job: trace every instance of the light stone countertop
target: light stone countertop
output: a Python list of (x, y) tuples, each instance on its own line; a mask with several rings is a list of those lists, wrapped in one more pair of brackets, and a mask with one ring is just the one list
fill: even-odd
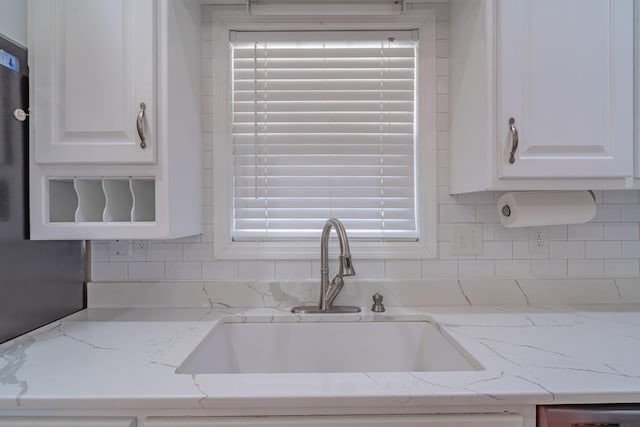
[[(640, 305), (608, 304), (604, 305), (542, 306), (388, 307), (387, 312), (379, 314), (367, 312), (354, 315), (293, 315), (285, 308), (157, 308), (89, 309), (6, 343), (0, 346), (0, 411), (62, 409), (119, 409), (142, 408), (182, 410), (205, 410), (226, 415), (300, 412), (302, 407), (319, 414), (325, 408), (390, 412), (389, 407), (408, 412), (421, 407), (471, 405), (497, 406), (572, 403), (640, 402)], [(487, 369), (467, 372), (370, 372), (315, 374), (176, 374), (175, 370), (206, 335), (221, 321), (248, 322), (295, 322), (321, 320), (343, 321), (426, 320), (435, 321)]]

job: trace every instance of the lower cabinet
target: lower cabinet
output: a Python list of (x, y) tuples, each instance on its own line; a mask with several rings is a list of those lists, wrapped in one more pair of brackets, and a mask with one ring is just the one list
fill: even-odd
[(0, 427), (137, 427), (137, 420), (133, 417), (28, 417), (0, 417)]
[(145, 427), (308, 427), (439, 427), (523, 427), (524, 421), (522, 416), (511, 414), (464, 414), (446, 415), (405, 415), (353, 416), (300, 416), (278, 417), (176, 417), (150, 417), (145, 422)]

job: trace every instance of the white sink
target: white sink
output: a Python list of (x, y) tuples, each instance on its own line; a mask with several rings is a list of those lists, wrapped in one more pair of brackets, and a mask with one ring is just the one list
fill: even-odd
[(424, 321), (406, 322), (332, 322), (310, 323), (224, 323), (219, 325), (204, 339), (175, 372), (185, 374), (280, 373), (374, 372), (423, 371), (469, 371), (482, 369), (481, 365), (451, 339), (443, 335), (432, 323)]

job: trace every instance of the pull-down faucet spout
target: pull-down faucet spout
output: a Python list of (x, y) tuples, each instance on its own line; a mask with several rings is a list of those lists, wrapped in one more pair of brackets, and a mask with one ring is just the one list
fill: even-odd
[[(327, 219), (322, 231), (321, 242), (321, 291), (319, 307), (322, 310), (326, 310), (331, 309), (334, 300), (341, 290), (344, 284), (343, 277), (356, 275), (352, 264), (348, 240), (343, 224), (336, 218)], [(332, 227), (336, 230), (340, 246), (339, 267), (339, 271), (330, 284), (329, 281), (328, 243)]]
[[(335, 218), (330, 218), (325, 224), (322, 231), (321, 240), (321, 281), (320, 300), (318, 306), (310, 306), (294, 307), (291, 312), (298, 313), (353, 313), (361, 311), (359, 307), (349, 306), (333, 306), (333, 302), (344, 286), (344, 282), (343, 277), (355, 275), (346, 231), (341, 221)], [(328, 245), (332, 227), (336, 232), (340, 246), (339, 267), (338, 273), (329, 284)]]

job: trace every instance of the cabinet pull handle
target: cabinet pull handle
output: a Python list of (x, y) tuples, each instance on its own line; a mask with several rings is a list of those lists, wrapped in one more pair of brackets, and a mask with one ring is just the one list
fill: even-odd
[(509, 123), (512, 139), (512, 144), (511, 151), (509, 157), (509, 163), (511, 164), (515, 163), (515, 154), (517, 150), (518, 146), (518, 133), (517, 129), (515, 125), (515, 120), (512, 116), (507, 123)]
[(140, 104), (140, 110), (138, 114), (136, 123), (137, 127), (137, 131), (140, 139), (140, 147), (145, 150), (146, 146), (146, 137), (144, 131), (144, 117), (146, 108), (146, 104), (144, 102)]

